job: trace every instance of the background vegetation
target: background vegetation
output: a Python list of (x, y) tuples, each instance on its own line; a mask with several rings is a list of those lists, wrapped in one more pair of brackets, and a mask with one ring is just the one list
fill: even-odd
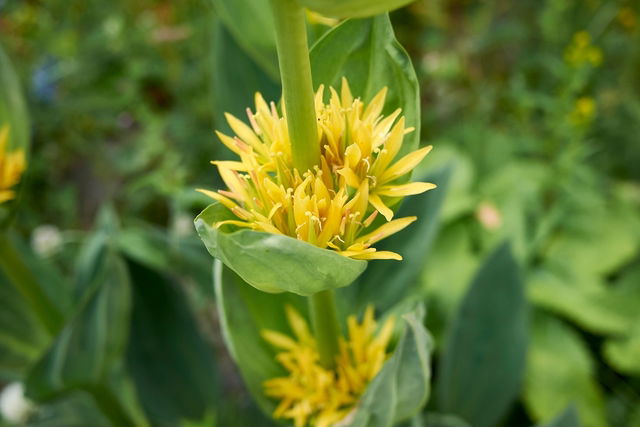
[[(520, 426), (550, 421), (571, 404), (586, 426), (640, 426), (640, 5), (630, 0), (432, 0), (416, 2), (391, 14), (397, 38), (413, 58), (422, 94), (422, 142), (436, 147), (422, 168), (440, 187), (430, 200), (432, 225), (418, 229), (420, 238), (402, 249), (410, 266), (400, 271), (385, 263), (368, 273), (364, 294), (381, 308), (421, 299), (427, 306), (426, 324), (436, 339), (434, 392), (425, 416), (412, 425), (498, 425)], [(260, 4), (237, 17), (229, 1), (89, 0), (0, 0), (0, 42), (19, 75), (28, 106), (32, 136), (31, 154), (11, 235), (65, 318), (67, 341), (52, 335), (0, 272), (0, 382), (26, 381), (31, 398), (40, 402), (29, 417), (28, 425), (109, 425), (103, 413), (115, 404), (127, 419), (146, 418), (154, 425), (265, 425), (268, 421), (255, 409), (222, 344), (211, 283), (211, 259), (193, 230), (192, 219), (208, 202), (192, 189), (219, 186), (209, 160), (230, 156), (212, 132), (224, 128), (223, 111), (241, 115), (257, 89), (274, 101), (279, 93), (275, 53)], [(484, 277), (480, 266), (499, 263), (502, 276), (511, 274), (509, 256), (498, 246), (508, 239), (520, 270), (521, 294)], [(510, 364), (509, 349), (526, 345), (526, 365)], [(312, 40), (329, 29), (319, 17), (310, 17)], [(460, 313), (469, 313), (479, 326), (466, 335)], [(472, 343), (479, 337), (488, 344), (479, 350)], [(399, 296), (399, 289), (411, 289), (410, 297)], [(528, 321), (510, 331), (527, 312)]]

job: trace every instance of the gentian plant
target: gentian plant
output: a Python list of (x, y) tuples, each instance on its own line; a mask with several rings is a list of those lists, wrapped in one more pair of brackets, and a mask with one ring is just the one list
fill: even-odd
[[(279, 104), (256, 93), (254, 110), (248, 108), (245, 122), (227, 113), (226, 118), (235, 136), (218, 132), (219, 139), (239, 159), (213, 162), (227, 188), (199, 190), (216, 201), (195, 218), (196, 229), (210, 252), (216, 259), (215, 285), (226, 341), (251, 392), (264, 410), (277, 419), (290, 420), (297, 427), (343, 425), (391, 425), (417, 413), (428, 398), (430, 338), (422, 325), (422, 309), (404, 313), (400, 323), (389, 313), (380, 313), (381, 327), (374, 319), (375, 308), (369, 304), (364, 313), (355, 312), (369, 301), (354, 302), (338, 291), (352, 284), (372, 260), (402, 260), (402, 254), (375, 248), (376, 243), (417, 221), (417, 216), (395, 217), (395, 211), (402, 199), (437, 187), (430, 182), (410, 182), (409, 174), (431, 150), (431, 145), (418, 149), (418, 94), (415, 76), (407, 55), (395, 40), (387, 14), (363, 20), (347, 20), (330, 31), (308, 52), (304, 6), (336, 18), (367, 16), (385, 12), (405, 2), (318, 1), (272, 0), (283, 95)], [(357, 46), (362, 35), (383, 44), (384, 49), (368, 52), (368, 74), (362, 74), (363, 59), (343, 46)], [(365, 286), (383, 286), (375, 282)]]

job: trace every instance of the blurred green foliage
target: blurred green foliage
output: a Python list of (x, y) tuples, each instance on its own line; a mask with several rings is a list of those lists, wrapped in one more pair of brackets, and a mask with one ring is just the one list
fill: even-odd
[[(420, 198), (401, 209), (429, 212), (434, 222), (421, 225), (422, 241), (410, 235), (387, 244), (409, 250), (407, 267), (397, 271), (381, 262), (350, 291), (394, 308), (419, 299), (427, 305), (426, 324), (436, 337), (435, 379), (439, 392), (429, 403), (426, 413), (410, 425), (465, 425), (479, 399), (462, 408), (465, 389), (480, 395), (496, 387), (505, 393), (486, 423), (493, 425), (575, 425), (575, 412), (585, 426), (640, 426), (640, 402), (640, 5), (633, 1), (601, 0), (419, 0), (391, 15), (397, 37), (413, 59), (420, 82), (422, 101), (421, 141), (436, 146), (423, 168), (441, 187), (443, 202)], [(0, 42), (17, 70), (29, 109), (33, 149), (13, 236), (25, 259), (63, 314), (69, 343), (42, 326), (1, 273), (0, 381), (23, 380), (37, 360), (37, 370), (59, 369), (56, 383), (31, 383), (32, 397), (57, 396), (34, 412), (30, 425), (109, 425), (99, 406), (117, 405), (130, 418), (145, 414), (151, 425), (174, 425), (187, 418), (191, 425), (265, 425), (223, 349), (213, 301), (210, 258), (196, 237), (191, 220), (207, 202), (192, 189), (219, 185), (208, 160), (229, 156), (213, 136), (225, 110), (240, 115), (258, 89), (274, 101), (279, 91), (271, 38), (258, 33), (270, 23), (230, 17), (227, 1), (0, 0)], [(459, 349), (479, 338), (462, 339), (461, 306), (473, 311), (483, 329), (472, 330), (488, 340), (509, 337), (513, 328), (528, 328), (526, 367), (518, 373), (518, 347), (503, 367), (513, 366), (513, 375), (455, 379), (453, 365), (499, 372), (501, 367), (483, 364), (482, 355), (465, 360)], [(525, 323), (516, 287), (482, 278), (495, 256), (505, 257), (501, 270), (516, 262), (531, 312)], [(113, 342), (96, 340), (91, 304), (127, 312), (110, 323)], [(89, 371), (46, 364), (77, 344), (86, 352), (88, 342), (95, 354), (86, 353)], [(515, 259), (494, 251), (508, 239)], [(310, 23), (314, 40), (327, 28)], [(501, 299), (504, 293), (513, 294), (512, 306)], [(370, 287), (386, 288), (376, 298)]]

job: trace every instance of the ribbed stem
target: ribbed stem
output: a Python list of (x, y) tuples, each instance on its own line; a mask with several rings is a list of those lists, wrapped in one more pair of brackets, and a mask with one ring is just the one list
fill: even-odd
[(310, 312), (321, 363), (324, 367), (331, 369), (335, 367), (335, 359), (339, 349), (339, 338), (341, 335), (340, 326), (338, 320), (335, 296), (335, 290), (325, 290), (317, 293), (309, 297)]
[(0, 268), (9, 280), (26, 300), (41, 322), (51, 334), (55, 334), (62, 326), (64, 318), (61, 312), (55, 307), (38, 282), (38, 278), (36, 278), (17, 250), (9, 237), (5, 233), (0, 233)]
[(276, 28), (276, 39), (285, 111), (287, 118), (294, 167), (302, 173), (319, 164), (320, 156), (320, 149), (317, 139), (317, 128), (311, 72), (304, 10), (296, 0), (271, 0), (272, 9)]

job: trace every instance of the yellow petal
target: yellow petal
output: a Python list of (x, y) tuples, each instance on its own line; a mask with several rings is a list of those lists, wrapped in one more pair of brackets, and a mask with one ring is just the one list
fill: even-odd
[(390, 208), (386, 206), (380, 197), (376, 194), (369, 194), (369, 201), (373, 207), (383, 215), (387, 220), (387, 221), (391, 221), (393, 217), (394, 213)]
[(311, 345), (315, 345), (315, 340), (310, 332), (309, 327), (305, 319), (290, 305), (286, 305), (285, 309), (289, 325), (290, 325), (295, 334), (299, 341), (305, 344)]
[(235, 134), (243, 141), (248, 144), (261, 154), (268, 155), (268, 153), (264, 144), (251, 128), (243, 122), (232, 115), (228, 113), (225, 113), (225, 117)]
[(350, 88), (347, 81), (345, 77), (342, 77), (341, 84), (341, 99), (342, 105), (344, 108), (348, 108), (353, 102), (353, 97), (351, 93)]
[(392, 181), (414, 169), (424, 158), (431, 150), (433, 146), (428, 146), (406, 155), (395, 163), (388, 169), (384, 172), (380, 180), (379, 185)]
[(218, 201), (222, 204), (229, 209), (233, 209), (233, 208), (237, 207), (237, 204), (230, 199), (216, 192), (204, 189), (198, 189), (195, 191), (197, 191), (213, 199)]
[(350, 256), (352, 258), (362, 260), (387, 259), (402, 261), (402, 256), (396, 253), (388, 251), (376, 251), (374, 252), (358, 254)]
[(420, 194), (429, 190), (433, 189), (437, 187), (434, 183), (417, 182), (416, 182), (392, 186), (383, 186), (376, 190), (376, 194), (384, 196), (399, 197)]
[(293, 350), (297, 348), (297, 345), (295, 341), (286, 335), (275, 331), (265, 329), (261, 331), (261, 336), (268, 342), (274, 346), (280, 348), (287, 350)]
[(363, 243), (369, 245), (371, 245), (387, 237), (400, 231), (409, 225), (417, 219), (416, 215), (409, 217), (405, 217), (394, 220), (382, 225), (375, 230), (357, 239), (355, 243)]
[(365, 111), (363, 116), (363, 120), (374, 119), (378, 117), (383, 109), (386, 96), (388, 89), (386, 86), (376, 94), (367, 107)]
[(353, 188), (357, 188), (361, 185), (360, 179), (351, 168), (347, 167), (345, 167), (338, 170), (337, 169), (337, 173), (344, 177), (346, 181), (347, 185)]
[(248, 171), (249, 169), (247, 165), (241, 162), (235, 161), (211, 161), (210, 163), (217, 166), (222, 165), (222, 166), (231, 170), (242, 171)]

